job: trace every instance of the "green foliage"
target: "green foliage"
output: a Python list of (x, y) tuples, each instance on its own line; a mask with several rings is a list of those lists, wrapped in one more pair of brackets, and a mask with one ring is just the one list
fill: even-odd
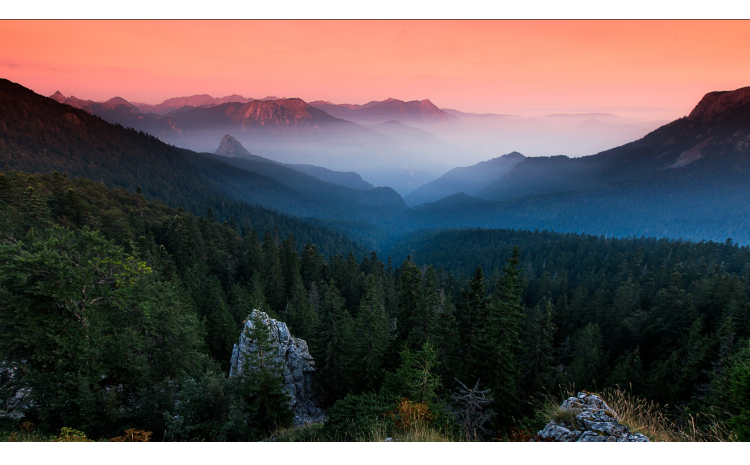
[(354, 345), (352, 339), (352, 320), (350, 314), (344, 307), (344, 300), (337, 288), (332, 282), (324, 286), (319, 311), (318, 328), (311, 348), (318, 372), (317, 378), (322, 393), (329, 404), (349, 393), (353, 380)]
[[(313, 244), (298, 247), (299, 231), (279, 242), (278, 237), (292, 226), (240, 221), (242, 230), (146, 200), (144, 196), (57, 174), (45, 175), (5, 172), (0, 175), (0, 351), (7, 362), (26, 361), (9, 391), (29, 385), (36, 386), (30, 418), (46, 433), (55, 434), (62, 427), (74, 428), (95, 439), (120, 436), (127, 430), (154, 431), (158, 441), (165, 430), (167, 440), (257, 440), (285, 423), (277, 376), (250, 381), (226, 380), (230, 352), (244, 320), (255, 307), (277, 316), (307, 341), (318, 368), (318, 389), (327, 405), (336, 405), (350, 393), (384, 390), (392, 401), (429, 399), (429, 409), (440, 417), (447, 393), (442, 381), (457, 377), (473, 385), (478, 377), (500, 398), (515, 397), (518, 412), (500, 412), (505, 420), (533, 414), (524, 402), (563, 381), (603, 387), (627, 383), (640, 396), (671, 405), (678, 413), (724, 408), (738, 434), (744, 434), (744, 350), (733, 341), (750, 338), (750, 249), (734, 245), (643, 239), (618, 240), (542, 232), (502, 231), (447, 232), (424, 236), (404, 247), (423, 261), (406, 260), (398, 270), (372, 253), (357, 265), (356, 252), (326, 259)], [(374, 438), (391, 426), (382, 417), (372, 422), (367, 437)], [(226, 209), (217, 204), (213, 214), (221, 219)], [(514, 244), (523, 244), (524, 257), (512, 251)]]
[(731, 359), (726, 375), (726, 384), (723, 386), (726, 391), (728, 403), (720, 406), (730, 410), (733, 414), (728, 421), (740, 441), (750, 441), (750, 342), (747, 342)]
[(124, 421), (137, 421), (140, 414), (133, 399), (142, 390), (161, 380), (180, 375), (191, 370), (200, 345), (199, 328), (193, 309), (182, 301), (171, 283), (155, 281), (152, 270), (144, 263), (129, 255), (96, 232), (85, 230), (74, 232), (55, 226), (47, 234), (30, 230), (25, 241), (0, 244), (0, 350), (9, 360), (24, 360), (18, 382), (32, 388), (33, 408), (30, 415), (53, 427), (70, 424), (99, 435)]
[(383, 387), (383, 393), (393, 400), (404, 398), (418, 402), (426, 402), (431, 405), (436, 404), (439, 399), (438, 393), (442, 386), (442, 381), (435, 371), (438, 366), (437, 353), (434, 347), (429, 343), (424, 343), (420, 350), (414, 352), (405, 346), (400, 353), (401, 364), (395, 372), (387, 374)]
[(371, 391), (376, 389), (379, 385), (383, 363), (390, 339), (388, 321), (385, 312), (382, 284), (380, 278), (374, 275), (369, 275), (366, 280), (365, 290), (359, 305), (359, 310), (354, 321), (354, 328), (356, 336), (356, 357), (359, 362), (357, 366), (357, 376), (359, 389), (363, 391)]
[(487, 334), (491, 357), (488, 384), (491, 388), (496, 401), (494, 407), (498, 422), (508, 424), (511, 417), (515, 412), (515, 403), (507, 402), (507, 399), (518, 398), (521, 379), (521, 366), (524, 349), (521, 340), (521, 332), (525, 316), (522, 300), (523, 282), (521, 275), (519, 250), (516, 245), (495, 287), (495, 291), (488, 305), (488, 321)]
[(278, 358), (278, 353), (273, 344), (270, 328), (260, 316), (260, 312), (254, 312), (250, 317), (250, 329), (246, 335), (252, 342), (254, 350), (247, 355), (241, 375), (232, 379), (231, 384), (235, 392), (235, 402), (231, 405), (229, 419), (224, 428), (228, 440), (245, 440), (262, 437), (280, 428), (289, 426), (292, 422), (293, 414), (291, 410), (289, 394), (284, 390), (283, 363)]
[[(344, 441), (353, 441), (363, 437), (368, 437), (375, 427), (383, 424), (386, 419), (386, 413), (394, 406), (393, 402), (384, 396), (371, 393), (366, 393), (357, 395), (350, 394), (337, 401), (327, 411), (329, 419), (325, 424), (325, 430), (333, 439)], [(389, 428), (393, 428), (392, 423), (388, 422)]]
[(208, 362), (201, 372), (197, 372), (194, 377), (187, 377), (178, 382), (175, 397), (174, 407), (169, 411), (164, 413), (166, 426), (165, 441), (221, 441), (226, 439), (225, 426), (228, 420), (233, 401), (233, 391), (226, 376), (219, 368), (215, 362)]

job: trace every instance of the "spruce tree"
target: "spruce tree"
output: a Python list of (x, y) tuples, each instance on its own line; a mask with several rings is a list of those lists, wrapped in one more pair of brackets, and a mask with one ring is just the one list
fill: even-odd
[(554, 306), (549, 299), (543, 310), (537, 305), (534, 312), (526, 355), (524, 361), (524, 373), (523, 381), (525, 397), (533, 397), (552, 389), (555, 380), (554, 363), (554, 347), (553, 343), (556, 330), (554, 322), (555, 316)]
[(494, 410), (497, 414), (497, 425), (509, 425), (512, 416), (518, 413), (518, 403), (506, 401), (517, 397), (520, 391), (523, 348), (520, 336), (525, 317), (524, 307), (522, 302), (523, 282), (521, 275), (519, 248), (515, 246), (501, 277), (496, 285), (496, 293), (492, 296), (488, 308), (489, 319), (488, 330), (489, 363), (490, 368), (488, 381), (495, 398)]
[(318, 326), (311, 347), (316, 364), (320, 390), (328, 404), (346, 395), (350, 390), (352, 382), (352, 372), (353, 356), (351, 334), (351, 318), (348, 312), (344, 307), (344, 299), (334, 284), (330, 282), (323, 287), (319, 312)]
[(371, 274), (365, 281), (365, 290), (359, 305), (359, 311), (355, 319), (354, 324), (357, 345), (356, 350), (357, 357), (358, 385), (361, 391), (374, 391), (379, 382), (385, 354), (389, 343), (388, 322), (385, 312), (381, 279)]
[(487, 337), (488, 309), (489, 300), (486, 294), (486, 284), (483, 271), (481, 266), (477, 266), (474, 274), (468, 284), (468, 289), (462, 289), (463, 300), (460, 307), (460, 311), (457, 315), (461, 338), (459, 356), (463, 361), (459, 374), (460, 379), (473, 381), (484, 376), (489, 362), (487, 357), (491, 355)]
[(395, 345), (400, 348), (405, 344), (411, 348), (418, 348), (414, 342), (419, 339), (414, 331), (420, 323), (420, 318), (423, 312), (423, 301), (421, 277), (421, 273), (418, 267), (414, 264), (410, 256), (403, 262), (399, 271), (398, 288), (398, 313), (396, 325)]

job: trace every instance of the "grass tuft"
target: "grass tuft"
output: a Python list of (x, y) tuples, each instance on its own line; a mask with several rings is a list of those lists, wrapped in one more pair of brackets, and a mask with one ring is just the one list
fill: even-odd
[(737, 441), (736, 435), (722, 422), (716, 416), (709, 413), (687, 414), (684, 421), (678, 422), (668, 416), (665, 412), (667, 406), (662, 407), (657, 403), (640, 398), (618, 387), (605, 389), (601, 397), (619, 417), (619, 422), (627, 427), (633, 432), (644, 434), (652, 441), (663, 442), (720, 442)]

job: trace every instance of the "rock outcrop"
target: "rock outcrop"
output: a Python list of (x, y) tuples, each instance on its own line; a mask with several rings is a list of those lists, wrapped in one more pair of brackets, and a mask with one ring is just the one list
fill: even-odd
[(266, 325), (270, 331), (272, 343), (275, 349), (277, 361), (283, 364), (283, 374), (285, 390), (290, 395), (290, 402), (294, 415), (294, 425), (301, 425), (319, 423), (325, 420), (325, 412), (316, 406), (311, 376), (315, 369), (314, 361), (309, 353), (306, 341), (292, 336), (286, 324), (271, 318), (265, 313), (254, 309), (247, 321), (238, 341), (234, 346), (231, 360), (230, 377), (242, 376), (246, 358), (258, 349), (256, 343), (249, 338), (254, 326), (254, 321), (259, 321)]
[(228, 134), (225, 134), (220, 142), (220, 144), (214, 154), (230, 157), (247, 157), (251, 155), (237, 139)]
[(29, 400), (30, 388), (26, 387), (19, 388), (12, 386), (17, 368), (14, 364), (4, 362), (0, 362), (0, 418), (20, 419), (25, 417), (24, 410), (31, 406)]
[(569, 442), (650, 442), (647, 437), (639, 433), (631, 433), (628, 427), (619, 423), (619, 416), (598, 395), (581, 392), (575, 397), (571, 397), (564, 401), (560, 407), (562, 414), (548, 423), (532, 441)]

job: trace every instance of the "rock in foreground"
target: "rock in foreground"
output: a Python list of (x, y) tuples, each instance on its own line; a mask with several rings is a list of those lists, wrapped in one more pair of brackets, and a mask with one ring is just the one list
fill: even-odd
[(598, 395), (581, 392), (575, 397), (571, 397), (564, 401), (560, 407), (560, 415), (548, 423), (543, 430), (539, 431), (537, 438), (531, 441), (572, 442), (650, 442), (647, 437), (639, 433), (631, 433), (628, 427), (619, 423), (617, 415)]
[(247, 335), (252, 333), (254, 320), (263, 322), (270, 330), (272, 342), (276, 352), (276, 360), (283, 365), (284, 390), (290, 395), (290, 402), (294, 415), (294, 426), (319, 423), (325, 420), (325, 412), (315, 405), (312, 384), (311, 375), (315, 370), (313, 359), (309, 353), (306, 341), (292, 336), (286, 324), (271, 318), (265, 313), (254, 309), (251, 316), (247, 321), (239, 339), (239, 343), (234, 345), (231, 361), (229, 378), (242, 375), (245, 358), (257, 350), (256, 344)]

